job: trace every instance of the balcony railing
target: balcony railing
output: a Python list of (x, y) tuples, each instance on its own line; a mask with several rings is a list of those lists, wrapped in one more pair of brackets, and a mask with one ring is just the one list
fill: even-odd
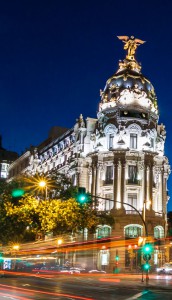
[[(134, 210), (126, 210), (126, 214), (131, 214), (138, 215), (138, 212), (133, 209)], [(141, 210), (140, 213), (142, 213)]]
[(103, 181), (103, 185), (112, 185), (113, 183), (113, 179), (108, 179)]
[(134, 185), (140, 185), (140, 180), (136, 179), (128, 179), (127, 182), (127, 184)]

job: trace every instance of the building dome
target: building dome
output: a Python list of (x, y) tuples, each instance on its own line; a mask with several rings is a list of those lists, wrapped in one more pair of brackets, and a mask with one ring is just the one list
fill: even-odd
[(119, 67), (116, 73), (111, 77), (107, 81), (104, 90), (100, 90), (101, 101), (99, 108), (99, 112), (106, 110), (108, 110), (113, 107), (130, 109), (136, 108), (142, 111), (150, 112), (158, 114), (157, 100), (153, 85), (151, 83), (141, 72), (141, 68), (140, 64), (136, 61), (134, 56), (128, 55), (123, 61), (119, 61)]

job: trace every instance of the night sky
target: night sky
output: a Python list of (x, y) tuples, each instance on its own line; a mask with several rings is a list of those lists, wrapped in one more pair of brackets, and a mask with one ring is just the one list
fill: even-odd
[[(171, 141), (172, 121), (172, 19), (172, 2), (168, 0), (121, 1), (109, 0), (104, 1), (100, 0), (69, 0), (63, 1), (53, 0), (30, 0), (10, 1), (0, 1), (0, 99), (1, 103), (0, 110), (1, 123), (0, 132), (3, 137), (3, 147), (9, 150), (16, 151), (20, 154), (31, 145), (37, 145), (47, 138), (50, 127), (55, 126), (72, 127), (77, 117), (82, 113), (84, 117), (96, 117), (99, 100), (99, 90), (104, 88), (106, 80), (117, 70), (119, 59), (124, 59), (125, 55), (123, 48), (123, 43), (116, 38), (117, 35), (132, 35), (146, 41), (145, 45), (140, 46), (137, 52), (137, 60), (142, 63), (142, 72), (152, 83), (157, 93), (160, 116), (160, 123), (162, 122), (166, 125), (167, 135), (165, 153), (172, 165), (172, 145)], [(172, 210), (172, 175), (168, 185), (171, 198), (167, 209)]]

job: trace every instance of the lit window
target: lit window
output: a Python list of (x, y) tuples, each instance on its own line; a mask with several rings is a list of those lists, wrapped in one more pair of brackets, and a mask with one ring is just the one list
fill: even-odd
[(157, 239), (164, 238), (164, 230), (162, 226), (157, 226), (155, 227), (154, 228), (154, 238)]
[(138, 237), (142, 235), (142, 231), (141, 227), (137, 226), (134, 226), (132, 225), (125, 228), (125, 237), (128, 238), (133, 238)]
[(113, 199), (113, 194), (105, 194), (105, 198), (107, 199), (111, 199), (109, 200), (103, 200), (102, 198), (103, 204), (102, 202), (103, 206), (103, 210), (108, 211), (112, 209), (114, 205), (114, 202), (112, 201)]
[[(128, 204), (132, 205), (133, 207), (137, 208), (137, 194), (133, 193), (134, 194), (130, 193), (132, 194), (128, 194)], [(134, 208), (128, 206), (127, 210), (131, 210), (130, 211), (134, 210)]]
[(130, 148), (133, 149), (137, 149), (137, 134), (131, 133), (130, 136)]
[(129, 165), (128, 168), (128, 183), (137, 183), (137, 166), (131, 165)]
[(106, 183), (111, 183), (113, 178), (113, 166), (107, 166), (106, 169), (106, 178), (105, 179)]
[(111, 232), (111, 228), (108, 226), (101, 226), (103, 227), (99, 227), (97, 230), (97, 238), (102, 238), (109, 237)]

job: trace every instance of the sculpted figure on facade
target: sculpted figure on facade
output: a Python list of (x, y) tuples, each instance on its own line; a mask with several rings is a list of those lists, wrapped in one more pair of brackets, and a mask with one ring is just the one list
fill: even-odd
[(134, 36), (131, 36), (130, 38), (127, 36), (117, 36), (118, 38), (124, 42), (124, 50), (127, 50), (128, 52), (126, 58), (128, 59), (132, 59), (135, 54), (137, 47), (146, 42), (139, 39), (134, 38)]
[(85, 128), (86, 126), (85, 127), (85, 122), (83, 118), (82, 114), (80, 114), (79, 121), (79, 128)]
[(37, 168), (39, 164), (41, 161), (39, 158), (38, 151), (35, 147), (33, 154), (33, 162), (32, 160), (33, 167), (33, 171), (36, 172), (37, 170)]

